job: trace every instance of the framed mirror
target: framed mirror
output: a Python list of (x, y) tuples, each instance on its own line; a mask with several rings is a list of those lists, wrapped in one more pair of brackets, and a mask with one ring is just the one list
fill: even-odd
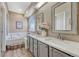
[[(52, 17), (51, 15), (52, 19), (52, 24), (51, 22), (52, 26), (52, 30), (53, 32), (66, 33), (78, 33), (76, 31), (77, 29), (77, 25), (74, 23), (77, 23), (77, 12), (76, 14), (77, 10), (77, 3), (67, 2), (65, 2), (61, 3), (63, 2), (60, 2), (56, 3), (54, 6), (53, 4), (51, 11), (52, 9)], [(74, 29), (75, 27), (76, 29)], [(75, 13), (74, 14), (74, 12), (75, 12)]]

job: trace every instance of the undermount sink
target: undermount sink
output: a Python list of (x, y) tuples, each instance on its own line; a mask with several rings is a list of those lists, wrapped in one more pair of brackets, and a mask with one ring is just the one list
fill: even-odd
[(51, 40), (55, 40), (57, 38), (52, 38), (48, 37), (44, 40), (50, 41)]
[(48, 41), (52, 40), (54, 39), (44, 39)]
[(43, 37), (40, 35), (36, 35), (36, 37)]
[(49, 41), (54, 43), (58, 43), (63, 42), (65, 41), (60, 39), (54, 38), (47, 38), (44, 40)]

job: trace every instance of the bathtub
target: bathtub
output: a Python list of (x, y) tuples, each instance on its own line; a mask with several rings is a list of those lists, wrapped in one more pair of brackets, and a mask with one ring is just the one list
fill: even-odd
[(13, 46), (14, 45), (25, 44), (25, 40), (27, 40), (27, 33), (25, 32), (18, 32), (14, 33), (10, 33), (6, 36), (6, 40), (5, 41), (6, 45), (10, 45)]

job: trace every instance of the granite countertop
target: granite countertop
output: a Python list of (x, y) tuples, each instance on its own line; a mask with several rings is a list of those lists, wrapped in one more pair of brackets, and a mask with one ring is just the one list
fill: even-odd
[(79, 57), (79, 42), (70, 41), (66, 40), (61, 40), (56, 38), (50, 37), (43, 37), (36, 34), (30, 34), (28, 35), (46, 44), (48, 44), (48, 45), (56, 48), (69, 54), (73, 56)]

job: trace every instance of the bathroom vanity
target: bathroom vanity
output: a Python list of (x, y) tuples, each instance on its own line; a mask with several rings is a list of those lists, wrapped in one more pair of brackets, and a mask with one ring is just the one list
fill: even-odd
[[(79, 42), (64, 40), (60, 40), (62, 39), (47, 36), (47, 37), (41, 35), (35, 34), (28, 34), (27, 37), (28, 39), (27, 44), (28, 42), (27, 46), (28, 44), (28, 49), (32, 54), (33, 56), (38, 57), (79, 57)], [(63, 3), (59, 2), (57, 3), (51, 7), (51, 12), (50, 10), (51, 14), (51, 25), (48, 26), (52, 28), (50, 28), (47, 30), (50, 31), (49, 29), (51, 29), (52, 34), (53, 33), (56, 33), (61, 34), (60, 36), (64, 34), (68, 34), (73, 35), (71, 34), (77, 35), (79, 33), (79, 29), (78, 25), (79, 21), (78, 19), (79, 19), (78, 15), (79, 17), (79, 11), (78, 13), (79, 9), (79, 4), (74, 2), (69, 2)], [(41, 22), (37, 22), (37, 24), (38, 26), (38, 23), (42, 23)], [(40, 32), (39, 30), (36, 31)]]
[(27, 44), (28, 42), (27, 46), (28, 44), (28, 49), (32, 54), (34, 57), (72, 57), (79, 56), (78, 51), (79, 53), (79, 47), (78, 49), (79, 45), (79, 42), (68, 41), (66, 40), (62, 40), (51, 37), (43, 37), (38, 35), (32, 34), (30, 34), (27, 36), (28, 38)]

